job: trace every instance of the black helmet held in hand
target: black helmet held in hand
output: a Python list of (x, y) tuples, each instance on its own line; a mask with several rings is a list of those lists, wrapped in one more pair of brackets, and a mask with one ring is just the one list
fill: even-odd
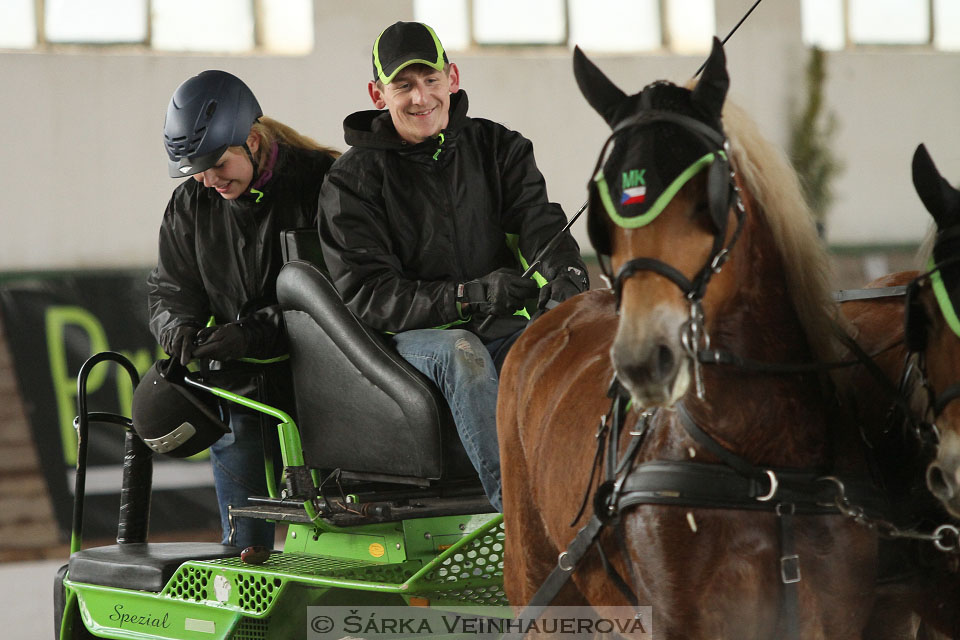
[(183, 82), (174, 93), (168, 106), (164, 127), (164, 141), (168, 157), (168, 168), (170, 177), (183, 177), (202, 172), (214, 165), (228, 147), (245, 145), (252, 125), (263, 114), (255, 95), (244, 82), (232, 74), (217, 70), (207, 70)]
[(201, 399), (184, 383), (183, 378), (187, 370), (174, 358), (156, 362), (144, 376), (134, 392), (132, 410), (133, 426), (140, 438), (155, 452), (179, 458), (188, 457), (206, 449), (230, 430)]

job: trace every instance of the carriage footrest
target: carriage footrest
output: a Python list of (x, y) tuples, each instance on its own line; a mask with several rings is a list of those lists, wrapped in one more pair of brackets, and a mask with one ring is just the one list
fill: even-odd
[[(337, 505), (334, 512), (323, 516), (326, 522), (339, 526), (347, 526), (385, 522), (392, 522), (413, 518), (418, 518), (490, 513), (495, 511), (483, 494), (471, 496), (443, 497), (432, 496), (416, 499), (409, 498), (395, 501), (381, 501), (354, 503), (346, 505)], [(231, 507), (230, 512), (232, 518), (249, 518), (308, 524), (312, 522), (301, 504), (264, 498), (251, 498), (249, 506)]]
[(70, 557), (68, 578), (72, 581), (97, 585), (155, 592), (160, 592), (171, 577), (183, 563), (192, 560), (209, 560), (240, 556), (241, 548), (213, 543), (129, 543), (127, 544), (90, 548), (75, 553)]

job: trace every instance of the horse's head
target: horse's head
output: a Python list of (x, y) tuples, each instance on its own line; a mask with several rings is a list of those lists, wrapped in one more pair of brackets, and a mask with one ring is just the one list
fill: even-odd
[(913, 178), (917, 193), (936, 222), (937, 230), (927, 273), (909, 285), (905, 333), (907, 349), (919, 355), (924, 366), (932, 404), (932, 410), (940, 435), (937, 457), (928, 467), (927, 482), (930, 489), (954, 515), (960, 516), (960, 402), (954, 402), (960, 395), (960, 272), (960, 191), (952, 187), (939, 173), (924, 146), (920, 145), (913, 156)]
[(720, 115), (729, 83), (722, 46), (716, 39), (700, 81), (692, 90), (664, 82), (655, 82), (634, 95), (626, 96), (577, 48), (574, 58), (575, 75), (583, 95), (614, 130), (603, 148), (591, 181), (588, 226), (591, 241), (599, 256), (608, 256), (620, 313), (620, 323), (611, 354), (617, 375), (636, 401), (645, 406), (674, 404), (687, 390), (691, 381), (691, 359), (702, 340), (703, 308), (700, 303), (710, 282), (711, 299), (727, 284), (715, 277), (739, 228), (735, 192)]

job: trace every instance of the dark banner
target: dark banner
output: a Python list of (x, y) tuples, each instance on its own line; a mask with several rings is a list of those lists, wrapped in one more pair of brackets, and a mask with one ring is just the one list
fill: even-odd
[[(0, 276), (0, 311), (20, 390), (62, 537), (68, 540), (72, 513), (77, 441), (74, 422), (77, 412), (77, 375), (83, 362), (92, 355), (105, 350), (117, 351), (131, 360), (141, 374), (162, 354), (148, 329), (146, 270)], [(198, 459), (182, 461), (156, 456), (154, 462), (153, 498), (149, 530), (156, 532), (186, 529), (220, 529), (210, 467), (205, 451)], [(116, 536), (124, 441), (122, 427), (92, 423), (89, 440), (83, 534), (87, 538)], [(101, 363), (92, 370), (87, 383), (88, 411), (105, 411), (130, 416), (132, 386), (126, 372), (113, 363)]]

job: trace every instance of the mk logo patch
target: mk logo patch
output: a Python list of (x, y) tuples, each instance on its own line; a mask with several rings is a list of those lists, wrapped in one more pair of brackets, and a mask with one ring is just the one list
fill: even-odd
[(622, 173), (622, 191), (640, 185), (645, 185), (645, 181), (644, 176), (646, 169), (640, 170), (635, 169)]

